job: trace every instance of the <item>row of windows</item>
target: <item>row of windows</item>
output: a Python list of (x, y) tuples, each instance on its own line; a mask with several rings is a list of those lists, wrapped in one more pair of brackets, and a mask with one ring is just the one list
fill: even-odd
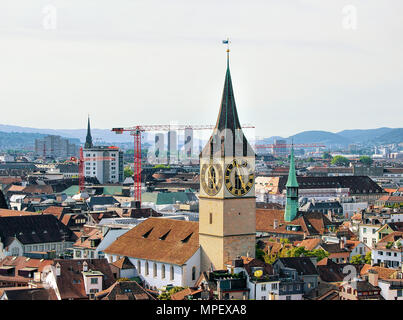
[[(144, 267), (144, 271), (143, 273), (141, 261), (139, 259), (137, 262), (137, 270), (138, 274), (142, 274), (146, 276), (150, 276), (150, 266), (148, 261), (145, 262)], [(175, 280), (174, 266), (171, 265), (169, 268), (169, 280)], [(162, 264), (161, 269), (161, 279), (166, 279), (167, 275), (166, 274), (167, 272), (165, 264)], [(153, 277), (158, 277), (158, 270), (157, 263), (154, 262), (152, 267)], [(192, 281), (196, 280), (196, 274), (197, 270), (195, 266), (193, 266), (192, 269)], [(113, 261), (113, 257), (111, 256), (109, 258), (111, 264)], [(117, 257), (117, 261), (118, 260), (122, 257)]]
[(54, 244), (36, 245), (31, 245), (25, 246), (25, 252), (37, 251), (54, 250), (60, 251), (61, 249), (61, 244), (57, 244), (57, 246), (54, 242)]
[(84, 253), (80, 250), (75, 250), (75, 257), (78, 258), (82, 258), (80, 257), (84, 256), (84, 258), (94, 258), (95, 254), (94, 255), (94, 251), (90, 251), (86, 254)]
[[(276, 283), (272, 283), (274, 284), (268, 285), (269, 289), (271, 286), (271, 290), (276, 290), (278, 288), (278, 284)], [(261, 287), (261, 291), (266, 291), (266, 284), (262, 284)]]
[[(379, 256), (380, 255), (383, 255), (383, 251), (378, 251)], [(387, 257), (388, 256), (391, 256), (391, 252), (386, 252)], [(394, 251), (394, 256), (397, 257), (397, 253), (395, 252)]]

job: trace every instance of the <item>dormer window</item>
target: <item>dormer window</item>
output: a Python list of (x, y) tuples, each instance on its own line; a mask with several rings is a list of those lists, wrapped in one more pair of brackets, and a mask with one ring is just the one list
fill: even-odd
[(147, 238), (150, 234), (152, 232), (153, 228), (151, 228), (151, 229), (144, 234), (143, 233), (143, 238)]
[(183, 244), (184, 243), (188, 242), (188, 241), (191, 237), (193, 234), (193, 232), (191, 233), (183, 239), (181, 240)]
[(162, 240), (165, 240), (168, 235), (169, 234), (171, 230), (167, 230), (169, 231), (167, 232), (158, 239)]

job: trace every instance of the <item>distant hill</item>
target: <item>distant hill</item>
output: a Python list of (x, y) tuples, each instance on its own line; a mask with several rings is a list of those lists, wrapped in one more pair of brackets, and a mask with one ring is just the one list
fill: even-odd
[[(403, 128), (391, 128), (383, 127), (375, 129), (361, 129), (345, 130), (335, 133), (324, 131), (304, 131), (286, 138), (278, 136), (274, 136), (257, 140), (256, 143), (261, 144), (273, 144), (275, 139), (281, 139), (286, 140), (290, 144), (292, 140), (296, 143), (315, 143), (338, 147), (344, 147), (350, 144), (364, 144), (368, 143), (375, 144), (386, 144), (399, 143), (403, 142)], [(57, 135), (71, 139), (79, 139), (81, 143), (85, 142), (86, 133), (86, 129), (41, 129), (0, 124), (0, 149), (4, 149), (4, 145), (9, 149), (20, 147), (24, 145), (34, 145), (34, 140), (48, 134)], [(119, 135), (116, 134), (109, 129), (97, 129), (95, 128), (91, 130), (94, 144), (109, 144), (116, 143), (116, 145), (129, 143), (133, 144), (133, 138), (130, 134), (126, 133)], [(144, 133), (143, 142), (147, 142), (153, 144), (154, 139), (152, 134)], [(198, 144), (198, 140), (195, 138), (195, 148)], [(4, 135), (7, 133), (15, 135)], [(7, 144), (10, 140), (11, 144)]]
[(298, 144), (307, 143), (317, 143), (326, 145), (331, 146), (329, 145), (338, 146), (345, 146), (351, 143), (353, 141), (337, 134), (325, 131), (305, 131), (289, 137), (287, 139), (290, 143), (291, 139), (293, 142)]
[(378, 137), (377, 137), (376, 141), (373, 141), (373, 142), (381, 144), (386, 144), (403, 143), (403, 128), (395, 128), (397, 129), (392, 129), (388, 132)]
[(345, 130), (338, 132), (337, 133), (337, 134), (354, 142), (355, 143), (368, 143), (378, 139), (380, 137), (394, 130), (395, 129), (384, 127), (380, 128), (374, 129), (361, 129), (349, 130)]
[[(4, 132), (37, 133), (48, 135), (58, 135), (63, 137), (70, 138), (80, 139), (81, 142), (85, 142), (86, 132), (86, 128), (80, 129), (45, 129), (25, 127), (9, 125), (4, 125), (0, 124), (0, 131)], [(92, 136), (94, 141), (98, 140), (106, 142), (132, 142), (133, 138), (127, 133), (121, 134), (123, 135), (118, 135), (109, 129), (91, 129)]]
[(42, 138), (46, 135), (38, 133), (21, 133), (11, 132), (13, 133), (5, 132), (0, 132), (0, 150), (5, 151), (3, 150), (18, 149), (27, 149), (27, 147), (31, 147), (31, 149), (34, 147), (35, 139)]
[[(0, 150), (5, 151), (3, 150), (18, 149), (29, 149), (33, 150), (35, 144), (35, 140), (43, 138), (48, 135), (46, 134), (30, 132), (0, 132)], [(73, 138), (63, 137), (68, 139), (71, 143), (79, 144), (80, 140)]]

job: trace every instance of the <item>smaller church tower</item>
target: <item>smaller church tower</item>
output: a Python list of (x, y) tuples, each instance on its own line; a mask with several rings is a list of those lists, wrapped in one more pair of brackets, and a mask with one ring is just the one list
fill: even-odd
[(298, 188), (299, 186), (297, 181), (296, 174), (294, 159), (294, 150), (292, 145), (290, 159), (290, 165), (288, 179), (286, 185), (286, 196), (287, 196), (284, 216), (284, 220), (288, 222), (294, 220), (298, 212)]
[(92, 136), (91, 135), (90, 122), (89, 115), (88, 118), (87, 133), (86, 140), (84, 148), (86, 149), (93, 148)]

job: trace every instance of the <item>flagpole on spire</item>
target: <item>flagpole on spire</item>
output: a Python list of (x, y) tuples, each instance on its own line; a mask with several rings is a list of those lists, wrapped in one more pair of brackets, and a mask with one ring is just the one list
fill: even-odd
[(227, 45), (227, 51), (226, 49), (227, 55), (227, 67), (229, 67), (229, 51), (230, 53), (229, 45), (231, 42), (227, 36), (227, 39), (226, 40), (222, 40), (222, 43)]

